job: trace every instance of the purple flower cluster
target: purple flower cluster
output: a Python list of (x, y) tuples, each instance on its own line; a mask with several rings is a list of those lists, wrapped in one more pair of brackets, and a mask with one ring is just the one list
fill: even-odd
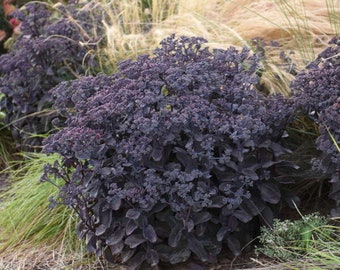
[(161, 46), (154, 51), (154, 56), (143, 55), (135, 61), (127, 60), (120, 63), (118, 72), (110, 76), (84, 77), (80, 79), (60, 84), (51, 91), (55, 99), (54, 107), (60, 114), (59, 124), (64, 127), (44, 141), (44, 151), (48, 153), (60, 153), (63, 158), (63, 163), (46, 167), (45, 181), (54, 174), (66, 180), (61, 192), (61, 201), (70, 204), (79, 214), (82, 221), (78, 228), (79, 236), (86, 236), (88, 250), (104, 255), (109, 260), (113, 260), (114, 255), (121, 254), (122, 260), (134, 268), (144, 265), (156, 265), (161, 261), (176, 263), (187, 260), (191, 254), (197, 255), (204, 262), (220, 254), (223, 243), (235, 254), (239, 254), (242, 245), (253, 237), (250, 231), (259, 226), (255, 217), (262, 216), (270, 222), (273, 215), (271, 207), (279, 203), (283, 197), (279, 187), (284, 169), (292, 170), (293, 165), (281, 158), (287, 151), (280, 142), (294, 113), (292, 103), (281, 96), (267, 97), (256, 91), (258, 58), (246, 49), (239, 51), (232, 47), (226, 50), (209, 50), (202, 38), (176, 37), (172, 35), (161, 42)]

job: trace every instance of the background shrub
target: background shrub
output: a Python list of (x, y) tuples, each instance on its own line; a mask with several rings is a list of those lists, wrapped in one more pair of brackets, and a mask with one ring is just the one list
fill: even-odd
[(120, 254), (123, 262), (128, 262), (133, 269), (144, 264), (156, 265), (161, 261), (176, 263), (187, 260), (193, 252), (204, 262), (220, 254), (224, 242), (235, 255), (239, 255), (242, 245), (251, 239), (259, 225), (257, 217), (261, 216), (270, 223), (273, 217), (272, 207), (284, 198), (293, 199), (279, 189), (280, 183), (287, 183), (286, 171), (294, 166), (280, 157), (288, 151), (280, 143), (294, 110), (289, 101), (281, 96), (265, 97), (256, 91), (258, 58), (246, 49), (239, 51), (232, 47), (227, 50), (216, 49), (210, 52), (204, 45), (205, 39), (171, 36), (161, 42), (161, 47), (154, 51), (155, 57), (141, 56), (135, 61), (129, 60), (120, 63), (118, 72), (111, 76), (86, 77), (70, 82), (65, 82), (51, 90), (56, 99), (55, 107), (65, 120), (63, 129), (45, 139), (44, 151), (48, 153), (57, 152), (63, 156), (62, 162), (46, 166), (44, 181), (52, 181), (51, 174), (65, 180), (58, 200), (74, 208), (82, 220), (78, 227), (79, 236), (86, 237), (88, 250), (113, 261), (113, 255)]
[(41, 135), (50, 131), (52, 127), (51, 122), (54, 112), (50, 109), (52, 100), (48, 90), (65, 80), (75, 79), (82, 74), (96, 69), (96, 61), (88, 53), (89, 49), (94, 49), (99, 44), (94, 31), (100, 31), (100, 25), (94, 21), (95, 17), (99, 21), (101, 16), (94, 17), (95, 7), (90, 11), (91, 6), (82, 6), (78, 4), (70, 4), (65, 6), (60, 4), (54, 6), (41, 2), (29, 2), (21, 9), (12, 14), (22, 21), (21, 29), (22, 33), (17, 39), (13, 46), (11, 52), (0, 57), (0, 92), (6, 96), (0, 100), (0, 110), (5, 113), (5, 124), (9, 126), (18, 146), (24, 146), (24, 149), (31, 149), (36, 146), (40, 146), (42, 140)]

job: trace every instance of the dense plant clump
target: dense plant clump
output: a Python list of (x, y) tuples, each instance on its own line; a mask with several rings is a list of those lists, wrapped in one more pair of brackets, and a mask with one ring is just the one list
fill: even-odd
[[(96, 61), (88, 55), (88, 51), (95, 48), (97, 43), (94, 37), (94, 31), (100, 31), (99, 24), (94, 23), (93, 10), (89, 11), (89, 6), (83, 7), (79, 4), (71, 4), (65, 5), (59, 4), (52, 7), (42, 2), (32, 2), (26, 4), (22, 10), (18, 10), (11, 15), (18, 17), (22, 22), (20, 27), (21, 33), (14, 44), (10, 53), (0, 56), (0, 92), (6, 95), (0, 102), (0, 109), (6, 113), (5, 123), (9, 126), (18, 145), (31, 147), (41, 145), (41, 135), (51, 131), (51, 119), (54, 113), (50, 110), (52, 99), (48, 91), (62, 81), (77, 78), (80, 74), (85, 74), (87, 70), (96, 68)], [(102, 16), (98, 16), (98, 22)]]
[(273, 218), (272, 208), (284, 199), (291, 203), (293, 196), (281, 190), (281, 184), (290, 183), (291, 179), (286, 175), (295, 165), (283, 160), (282, 155), (289, 152), (281, 143), (287, 125), (291, 119), (294, 109), (290, 101), (281, 96), (266, 97), (253, 88), (257, 83), (258, 56), (250, 54), (248, 48), (239, 51), (232, 47), (226, 50), (215, 49), (211, 51), (204, 45), (205, 39), (184, 37), (177, 38), (173, 35), (161, 42), (161, 47), (154, 51), (154, 58), (148, 55), (140, 56), (136, 61), (128, 60), (119, 63), (119, 71), (111, 76), (86, 77), (70, 82), (64, 82), (53, 89), (52, 93), (55, 98), (55, 107), (61, 116), (58, 125), (64, 127), (44, 141), (45, 153), (58, 153), (63, 157), (62, 162), (47, 166), (42, 181), (53, 181), (53, 176), (64, 179), (65, 183), (61, 188), (60, 197), (55, 201), (66, 203), (75, 209), (81, 219), (78, 229), (79, 236), (86, 238), (87, 248), (98, 255), (104, 254), (108, 260), (113, 261), (113, 256), (117, 254), (133, 268), (148, 265), (157, 265), (161, 260), (173, 264), (186, 261), (193, 253), (203, 261), (214, 260), (225, 244), (236, 255), (240, 254), (241, 247), (254, 237), (254, 231), (258, 229), (260, 216), (270, 223)]
[(333, 210), (333, 215), (340, 216), (340, 153), (339, 149), (340, 141), (340, 76), (340, 60), (339, 56), (340, 50), (340, 37), (334, 37), (330, 42), (330, 46), (321, 53), (319, 55), (316, 60), (311, 63), (301, 72), (297, 75), (296, 79), (292, 84), (292, 88), (296, 91), (295, 98), (301, 110), (317, 123), (320, 131), (320, 135), (316, 141), (316, 146), (322, 152), (320, 157), (313, 160), (313, 165), (315, 169), (319, 169), (325, 173), (331, 176), (331, 181), (332, 186), (330, 196), (336, 203), (336, 209)]

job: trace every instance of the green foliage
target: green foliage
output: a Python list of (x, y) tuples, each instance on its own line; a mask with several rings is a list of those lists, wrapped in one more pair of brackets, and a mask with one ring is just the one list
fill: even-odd
[(55, 155), (48, 156), (40, 154), (31, 154), (25, 157), (24, 161), (15, 162), (12, 167), (3, 172), (10, 174), (10, 180), (11, 188), (0, 195), (1, 204), (0, 211), (0, 251), (10, 250), (14, 248), (24, 249), (24, 248), (42, 245), (54, 246), (54, 247), (62, 245), (65, 252), (72, 250), (74, 251), (80, 248), (81, 244), (76, 238), (74, 231), (77, 220), (76, 215), (69, 209), (63, 206), (53, 209), (49, 209), (49, 197), (57, 195), (59, 191), (57, 188), (51, 185), (40, 183), (39, 180), (43, 170), (43, 164), (46, 162), (52, 162), (59, 158)]
[(313, 213), (302, 217), (301, 219), (295, 221), (285, 220), (281, 221), (276, 219), (272, 227), (270, 228), (266, 227), (262, 227), (259, 239), (261, 246), (256, 248), (256, 253), (262, 253), (269, 257), (284, 261), (292, 260), (301, 258), (305, 255), (313, 254), (316, 249), (320, 248), (322, 243), (331, 240), (335, 242), (336, 238), (332, 240), (335, 230), (339, 231), (339, 227), (328, 226), (329, 219), (317, 213)]

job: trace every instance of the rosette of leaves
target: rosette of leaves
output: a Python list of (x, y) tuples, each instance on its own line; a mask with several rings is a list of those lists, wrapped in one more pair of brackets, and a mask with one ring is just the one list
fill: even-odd
[(334, 38), (329, 42), (329, 47), (319, 54), (315, 61), (309, 64), (306, 69), (299, 73), (292, 85), (295, 94), (294, 98), (300, 110), (314, 120), (318, 126), (320, 134), (316, 141), (316, 146), (321, 152), (321, 156), (313, 160), (313, 167), (322, 171), (332, 179), (330, 180), (331, 186), (330, 197), (335, 200), (337, 209), (332, 210), (333, 215), (340, 216), (340, 181), (339, 177), (340, 169), (340, 155), (339, 151), (340, 137), (340, 114), (339, 110), (340, 90), (339, 84), (340, 80), (340, 36)]
[(70, 4), (65, 6), (60, 4), (53, 7), (46, 3), (40, 2), (32, 2), (25, 5), (21, 10), (17, 10), (13, 16), (18, 17), (22, 22), (20, 29), (22, 33), (17, 39), (9, 53), (0, 57), (0, 93), (4, 94), (5, 98), (1, 99), (0, 108), (6, 115), (5, 122), (10, 128), (18, 146), (23, 146), (24, 150), (29, 150), (36, 146), (40, 146), (42, 139), (40, 135), (48, 133), (52, 129), (51, 120), (53, 113), (51, 109), (52, 99), (48, 91), (62, 81), (73, 79), (96, 67), (96, 60), (86, 56), (90, 49), (94, 49), (96, 40), (93, 36), (94, 28), (100, 31), (100, 23), (94, 23), (94, 19), (100, 20), (101, 16), (94, 16), (95, 9), (89, 10), (89, 6), (81, 8), (83, 4)]
[(64, 179), (65, 183), (61, 188), (60, 196), (56, 201), (68, 204), (76, 210), (81, 220), (78, 229), (79, 236), (86, 238), (87, 249), (113, 262), (116, 254), (133, 269), (153, 266), (162, 261), (174, 264), (185, 261), (193, 254), (203, 261), (214, 260), (225, 244), (236, 255), (240, 254), (241, 246), (253, 238), (260, 216), (270, 223), (273, 216), (272, 208), (287, 196), (280, 189), (280, 184), (290, 182), (285, 174), (295, 166), (281, 158), (287, 151), (280, 142), (293, 112), (290, 101), (281, 96), (265, 97), (254, 89), (257, 79), (258, 58), (246, 49), (239, 51), (232, 47), (226, 50), (209, 50), (204, 44), (206, 40), (196, 37), (177, 37), (173, 35), (161, 42), (161, 47), (156, 49), (153, 57), (146, 55), (138, 57), (137, 61), (127, 60), (119, 63), (119, 71), (111, 76), (86, 77), (70, 82), (64, 82), (53, 89), (52, 93), (55, 98), (55, 108), (60, 113), (63, 127), (44, 141), (44, 152), (49, 153), (58, 153), (63, 157), (62, 162), (47, 166), (42, 181), (53, 181), (53, 176)]

